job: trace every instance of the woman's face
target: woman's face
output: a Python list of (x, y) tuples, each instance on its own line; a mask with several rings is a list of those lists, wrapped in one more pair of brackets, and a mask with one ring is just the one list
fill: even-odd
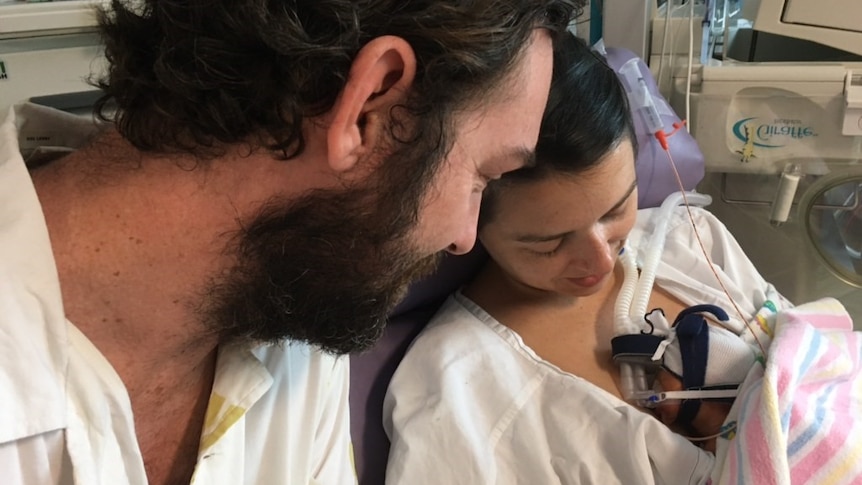
[(588, 171), (577, 174), (557, 174), (540, 181), (508, 186), (499, 192), (495, 216), (480, 229), (479, 237), (489, 254), (514, 284), (525, 288), (573, 296), (585, 296), (597, 293), (607, 281), (614, 268), (618, 254), (626, 237), (634, 225), (637, 208), (636, 176), (632, 146), (628, 140), (624, 140)]

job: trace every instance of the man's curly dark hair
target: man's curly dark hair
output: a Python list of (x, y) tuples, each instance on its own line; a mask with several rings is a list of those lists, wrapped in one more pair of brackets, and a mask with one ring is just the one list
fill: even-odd
[(546, 27), (559, 34), (582, 8), (584, 0), (234, 0), (149, 0), (127, 4), (120, 0), (113, 0), (110, 8), (100, 12), (100, 24), (110, 69), (97, 83), (106, 93), (96, 106), (100, 117), (114, 121), (119, 132), (139, 150), (159, 152), (187, 152), (203, 158), (217, 156), (225, 145), (248, 141), (265, 145), (281, 158), (292, 158), (303, 151), (302, 120), (328, 112), (345, 83), (355, 54), (372, 38), (391, 34), (408, 40), (417, 58), (417, 76), (403, 111), (409, 115), (414, 138), (430, 137), (439, 145), (449, 144), (452, 113), (473, 101), (479, 101), (511, 71), (535, 27)]

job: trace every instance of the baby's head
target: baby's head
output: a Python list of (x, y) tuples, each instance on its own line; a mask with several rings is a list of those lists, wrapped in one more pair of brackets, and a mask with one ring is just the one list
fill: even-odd
[[(662, 366), (656, 378), (661, 391), (729, 391), (731, 395), (744, 380), (756, 360), (756, 353), (741, 337), (722, 327), (719, 321), (727, 321), (727, 315), (717, 307), (710, 305), (702, 305), (689, 308), (680, 313), (673, 325), (674, 339), (664, 352)], [(733, 398), (714, 398), (693, 396), (693, 399), (668, 400), (655, 409), (663, 422), (692, 437), (709, 437), (718, 433), (733, 402)], [(715, 438), (707, 441), (705, 448), (714, 450)]]

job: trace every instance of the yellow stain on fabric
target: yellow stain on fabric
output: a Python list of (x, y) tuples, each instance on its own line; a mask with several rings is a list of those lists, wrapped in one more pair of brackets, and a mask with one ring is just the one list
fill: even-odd
[(207, 409), (200, 446), (201, 451), (206, 450), (221, 438), (229, 428), (239, 420), (245, 413), (248, 409), (234, 405), (225, 405), (225, 397), (215, 393), (210, 396), (210, 401)]
[(359, 475), (356, 471), (356, 458), (353, 454), (353, 440), (350, 440), (349, 447), (350, 445), (350, 451), (349, 449), (350, 457), (350, 469), (353, 470), (353, 476), (357, 478), (358, 480), (359, 476)]

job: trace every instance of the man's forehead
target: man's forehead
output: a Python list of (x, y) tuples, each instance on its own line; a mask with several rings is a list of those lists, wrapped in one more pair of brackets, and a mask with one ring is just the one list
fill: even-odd
[(504, 173), (535, 165), (535, 150), (531, 148), (523, 146), (511, 146), (496, 146), (493, 151), (484, 156), (477, 159), (478, 164), (477, 168), (484, 171), (489, 175), (493, 175), (498, 176)]

